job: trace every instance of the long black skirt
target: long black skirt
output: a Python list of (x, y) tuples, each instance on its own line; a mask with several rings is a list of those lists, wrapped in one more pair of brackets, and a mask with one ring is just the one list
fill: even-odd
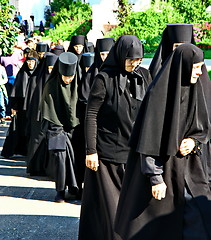
[(100, 161), (98, 171), (96, 172), (87, 168), (86, 167), (85, 175), (84, 188), (81, 207), (81, 212), (79, 230), (79, 239), (82, 240), (92, 239), (93, 240), (115, 240), (114, 231), (114, 221), (121, 188), (124, 174), (124, 164), (115, 164), (104, 161)]
[(7, 157), (11, 157), (14, 155), (22, 155), (26, 156), (27, 154), (27, 147), (28, 139), (26, 133), (26, 127), (25, 129), (26, 123), (26, 112), (21, 110), (17, 112), (17, 114), (12, 117), (11, 121), (3, 147), (1, 154), (4, 157), (9, 158)]
[[(115, 222), (115, 232), (119, 235), (117, 239), (126, 240), (152, 240), (156, 239), (169, 240), (208, 240), (211, 233), (209, 226), (211, 226), (210, 210), (211, 212), (210, 191), (206, 178), (203, 174), (203, 168), (200, 164), (200, 157), (192, 155), (186, 158), (169, 157), (168, 161), (165, 163), (163, 176), (167, 187), (166, 197), (159, 201), (152, 197), (151, 188), (149, 177), (142, 174), (141, 167), (141, 155), (131, 150), (128, 158), (124, 180), (118, 204)], [(193, 238), (192, 232), (198, 232), (196, 238)], [(184, 191), (188, 189), (188, 193)], [(196, 174), (192, 174), (196, 171)]]

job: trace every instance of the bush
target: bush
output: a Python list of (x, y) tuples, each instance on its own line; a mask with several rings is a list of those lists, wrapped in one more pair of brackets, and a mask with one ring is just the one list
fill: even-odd
[(208, 73), (211, 80), (211, 71), (208, 71)]
[(56, 41), (60, 38), (64, 40), (68, 40), (69, 41), (73, 35), (86, 35), (89, 31), (91, 28), (91, 20), (85, 21), (86, 20), (79, 22), (81, 21), (75, 20), (63, 20), (58, 24), (57, 25), (55, 29), (50, 29), (49, 32), (48, 38), (52, 39), (50, 40), (52, 41)]
[(203, 22), (205, 23), (198, 24), (194, 24), (194, 37), (196, 42), (201, 42), (205, 41), (206, 42), (207, 40), (210, 41), (211, 35), (211, 24), (207, 23), (209, 22)]
[(141, 12), (135, 12), (131, 13), (130, 19), (129, 23), (121, 27), (118, 27), (112, 30), (109, 34), (110, 37), (114, 37), (116, 40), (120, 36), (124, 34), (131, 34), (135, 35), (140, 39), (141, 39), (144, 44), (145, 48), (145, 52), (154, 52), (160, 42), (162, 33), (166, 26), (166, 24), (178, 22), (183, 22), (183, 17), (179, 15), (179, 13), (172, 8), (170, 4), (164, 3), (162, 6), (160, 11), (155, 10), (153, 7), (145, 11)]
[(83, 20), (90, 20), (92, 15), (92, 11), (90, 6), (89, 4), (85, 4), (81, 2), (76, 2), (78, 3), (71, 3), (68, 8), (61, 7), (59, 11), (57, 12), (54, 11), (52, 15), (51, 21), (55, 26), (59, 24), (60, 22), (64, 20), (64, 21), (72, 19), (79, 19), (80, 21)]
[(0, 0), (0, 48), (2, 51), (3, 55), (10, 54), (11, 54), (13, 50), (13, 46), (14, 46), (16, 42), (16, 38), (18, 34), (19, 29), (17, 28), (17, 24), (13, 22), (13, 13), (15, 9), (14, 6), (13, 6), (9, 4), (9, 0)]
[(209, 0), (205, 1), (197, 0), (180, 0), (174, 1), (176, 0), (172, 0), (170, 1), (172, 5), (184, 18), (184, 22), (187, 23), (200, 23), (208, 21), (210, 21), (210, 16), (206, 13), (206, 9), (211, 3), (211, 1)]
[[(70, 40), (73, 35), (86, 35), (89, 31), (91, 29), (92, 21), (91, 22), (92, 13), (91, 8), (89, 4), (85, 4), (81, 2), (76, 2), (76, 3), (68, 1), (62, 1), (56, 0), (58, 1), (54, 1), (51, 5), (53, 11), (54, 10), (60, 10), (57, 12), (54, 11), (52, 14), (51, 21), (54, 24), (55, 28), (49, 30), (49, 34), (48, 36), (51, 40), (52, 41), (56, 41), (60, 38), (64, 40)], [(61, 3), (60, 8), (54, 7), (56, 6), (52, 4), (55, 4), (55, 2), (57, 7), (59, 3)], [(68, 8), (67, 6), (68, 3)]]

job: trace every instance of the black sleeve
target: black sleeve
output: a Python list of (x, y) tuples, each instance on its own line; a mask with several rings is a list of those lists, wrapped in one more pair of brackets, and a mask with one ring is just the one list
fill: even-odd
[(143, 173), (144, 174), (151, 178), (150, 179), (151, 185), (155, 185), (163, 182), (162, 174), (163, 172), (163, 168), (162, 161), (158, 158), (160, 157), (149, 156), (143, 155), (142, 160), (142, 165), (141, 163), (142, 169), (141, 169)]
[(85, 129), (86, 145), (86, 149), (87, 155), (94, 154), (92, 153), (97, 153), (96, 147), (97, 131), (97, 117), (99, 110), (103, 103), (106, 95), (106, 88), (103, 80), (103, 76), (97, 75), (94, 81), (88, 100), (85, 121)]

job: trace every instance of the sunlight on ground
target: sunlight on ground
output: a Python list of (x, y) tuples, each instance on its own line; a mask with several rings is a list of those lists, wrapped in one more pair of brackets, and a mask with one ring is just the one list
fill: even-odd
[(0, 211), (0, 215), (31, 215), (39, 215), (58, 216), (75, 217), (79, 217), (80, 215), (80, 205), (78, 205), (67, 203), (58, 203), (46, 201), (35, 200), (9, 197), (2, 196), (1, 198), (0, 196), (0, 204), (1, 206)]

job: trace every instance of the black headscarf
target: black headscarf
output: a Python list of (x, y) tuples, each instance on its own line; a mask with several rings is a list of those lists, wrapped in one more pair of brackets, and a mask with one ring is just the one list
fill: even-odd
[(83, 94), (86, 100), (87, 100), (91, 87), (93, 83), (94, 77), (98, 74), (100, 66), (101, 66), (103, 62), (101, 56), (100, 57), (100, 52), (106, 51), (110, 51), (114, 43), (115, 42), (113, 38), (104, 38), (102, 39), (97, 39), (96, 44), (95, 50), (94, 63), (93, 63), (88, 71), (84, 77), (83, 75), (83, 81), (81, 86), (82, 90), (82, 96)]
[[(38, 58), (37, 60), (36, 56), (38, 57), (39, 56), (33, 54), (29, 54), (29, 55), (26, 59), (26, 60), (19, 71), (16, 77), (14, 85), (11, 93), (11, 97), (18, 97), (25, 98), (26, 94), (26, 91), (28, 83), (29, 78), (32, 76), (36, 69), (38, 65)], [(27, 60), (34, 60), (36, 61), (34, 69), (29, 69), (27, 62)]]
[(65, 50), (63, 46), (61, 45), (56, 45), (55, 48), (51, 49), (50, 52), (51, 52), (58, 56), (62, 53), (66, 51)]
[(208, 126), (209, 128), (206, 100), (203, 89), (204, 82), (199, 78), (196, 84), (190, 84), (190, 80), (192, 71), (192, 67), (194, 63), (203, 62), (203, 52), (193, 44), (183, 44), (175, 49), (175, 50), (166, 61), (160, 72), (150, 86), (146, 94), (135, 123), (130, 142), (131, 147), (137, 150), (137, 152), (148, 155), (159, 156), (164, 156), (168, 155), (175, 156), (177, 153), (182, 140), (187, 137), (192, 137), (203, 143), (207, 143)]
[(176, 43), (190, 43), (194, 44), (193, 25), (191, 24), (179, 23), (176, 23), (172, 24), (168, 24), (163, 33), (161, 42), (157, 50), (149, 67), (150, 72), (153, 80), (154, 78), (161, 68), (165, 61), (172, 52), (173, 50), (173, 44)]
[(105, 68), (110, 67), (115, 68), (123, 72), (125, 71), (125, 61), (128, 57), (133, 59), (138, 58), (143, 58), (144, 54), (144, 48), (141, 42), (136, 36), (132, 35), (124, 35), (119, 38), (111, 49), (108, 56), (101, 66), (101, 71)]
[(58, 58), (58, 56), (52, 53), (49, 52), (45, 54), (44, 59), (43, 65), (43, 69), (39, 74), (37, 78), (37, 83), (31, 98), (30, 105), (26, 108), (28, 109), (27, 114), (28, 114), (28, 118), (34, 117), (38, 122), (40, 119), (40, 112), (39, 107), (42, 96), (42, 94), (44, 86), (50, 75), (49, 71), (48, 70), (48, 66), (54, 66), (56, 61)]
[[(88, 52), (88, 49), (86, 39), (84, 35), (75, 35), (77, 36), (72, 36), (69, 47), (68, 48), (68, 52), (72, 52), (73, 53), (77, 56), (79, 57), (79, 61), (80, 59), (80, 55), (81, 57), (82, 53), (87, 52)], [(81, 53), (81, 54), (79, 54), (75, 51), (74, 46), (76, 45), (83, 45), (84, 47)]]
[[(72, 52), (73, 53), (78, 57), (77, 72), (77, 79), (78, 83), (79, 83), (82, 77), (83, 66), (82, 63), (81, 58), (83, 53), (88, 52), (88, 50), (86, 38), (84, 35), (78, 35), (76, 36), (72, 36), (70, 44), (68, 48), (68, 52)], [(79, 54), (75, 51), (74, 47), (75, 45), (79, 45), (79, 44), (84, 46), (84, 47), (81, 53)]]
[(42, 117), (47, 120), (59, 126), (63, 126), (66, 131), (69, 131), (77, 125), (79, 124), (79, 119), (78, 121), (76, 110), (76, 106), (78, 98), (77, 89), (77, 77), (76, 74), (73, 80), (70, 84), (65, 84), (62, 79), (62, 76), (59, 71), (59, 66), (64, 55), (67, 55), (68, 65), (67, 62), (64, 63), (67, 68), (69, 67), (72, 68), (72, 65), (76, 65), (78, 61), (74, 61), (78, 58), (72, 53), (65, 52), (61, 54), (55, 65), (49, 78), (45, 85), (43, 92), (43, 95), (41, 103), (41, 107)]

